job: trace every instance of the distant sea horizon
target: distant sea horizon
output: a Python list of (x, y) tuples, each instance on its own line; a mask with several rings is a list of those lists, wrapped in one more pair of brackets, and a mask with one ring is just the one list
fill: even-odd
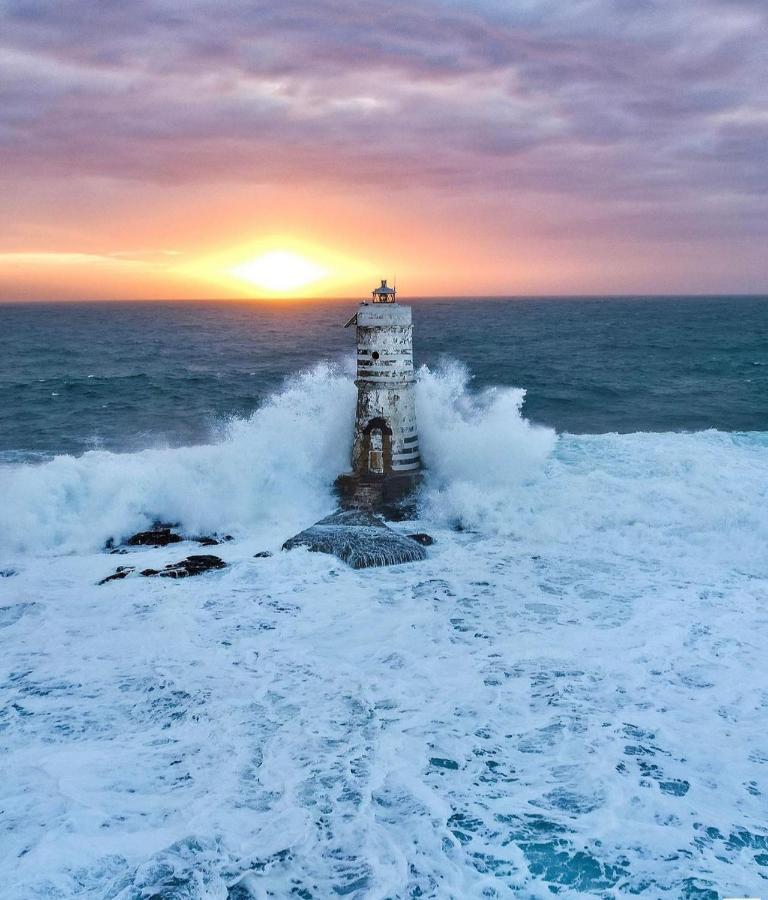
[[(247, 418), (291, 377), (324, 361), (351, 373), (355, 336), (342, 327), (360, 298), (278, 300), (41, 301), (0, 305), (0, 460), (38, 460), (95, 449), (122, 451), (206, 443), (232, 418)], [(414, 362), (430, 367), (464, 366), (471, 391), (481, 391), (495, 386), (525, 389), (523, 415), (534, 422), (572, 433), (721, 430), (726, 431), (768, 431), (768, 304), (763, 296), (695, 296), (420, 298), (402, 295), (402, 302), (414, 305)]]
[[(398, 291), (399, 303), (426, 301), (479, 301), (600, 300), (655, 300), (659, 299), (682, 300), (712, 299), (725, 300), (755, 299), (768, 300), (768, 288), (764, 291), (751, 292), (659, 293), (625, 293), (611, 292), (595, 294), (565, 293), (521, 294), (409, 294)], [(359, 294), (324, 296), (276, 296), (261, 297), (255, 296), (233, 297), (148, 297), (84, 298), (80, 297), (48, 298), (8, 297), (0, 299), (0, 305), (30, 305), (35, 304), (56, 305), (62, 303), (71, 304), (158, 303), (285, 303), (360, 302), (369, 296), (364, 292)]]

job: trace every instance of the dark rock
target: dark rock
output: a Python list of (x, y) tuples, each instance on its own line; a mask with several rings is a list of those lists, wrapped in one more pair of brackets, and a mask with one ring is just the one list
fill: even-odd
[(179, 523), (167, 523), (155, 521), (150, 529), (134, 534), (118, 545), (113, 537), (108, 538), (103, 548), (114, 554), (123, 554), (127, 552), (126, 547), (160, 547), (189, 540), (194, 541), (203, 546), (213, 546), (234, 540), (233, 536), (229, 534), (221, 537), (215, 533), (196, 536), (185, 535), (178, 532)]
[(182, 542), (184, 538), (171, 530), (172, 526), (156, 525), (150, 530), (136, 533), (125, 541), (125, 546), (166, 546), (173, 543)]
[(204, 546), (211, 546), (233, 541), (234, 539), (232, 535), (228, 534), (221, 537), (215, 534), (213, 535), (205, 535), (192, 539)]
[(274, 555), (271, 551), (261, 551), (254, 554), (254, 558), (268, 558)]
[(423, 546), (430, 546), (435, 543), (435, 539), (431, 536), (425, 533), (413, 533), (406, 536), (415, 541)]
[(129, 566), (119, 566), (113, 574), (106, 577), (98, 582), (99, 586), (111, 581), (123, 579), (136, 569), (135, 567)]
[(426, 552), (418, 543), (392, 530), (368, 510), (355, 509), (337, 512), (325, 518), (283, 543), (283, 550), (290, 550), (299, 547), (306, 547), (312, 551), (331, 554), (346, 562), (353, 568), (388, 565), (426, 559)]
[(11, 577), (17, 574), (17, 570), (10, 568), (6, 569), (0, 570), (0, 577), (6, 578)]
[(174, 578), (180, 578), (199, 575), (208, 571), (225, 568), (227, 564), (217, 556), (211, 555), (192, 555), (178, 562), (167, 565), (162, 570), (146, 569), (140, 573), (145, 576), (154, 576)]

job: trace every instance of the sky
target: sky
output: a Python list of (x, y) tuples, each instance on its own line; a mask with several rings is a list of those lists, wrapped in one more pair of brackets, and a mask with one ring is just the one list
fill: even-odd
[(358, 295), (382, 277), (396, 278), (401, 296), (647, 293), (759, 293), (768, 291), (768, 8), (767, 0), (418, 0), (272, 0), (0, 0), (0, 300), (108, 299)]

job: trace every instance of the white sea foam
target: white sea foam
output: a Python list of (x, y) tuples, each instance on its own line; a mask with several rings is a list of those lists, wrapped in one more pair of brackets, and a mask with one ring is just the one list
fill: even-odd
[(94, 450), (79, 457), (61, 456), (41, 465), (11, 465), (0, 468), (0, 495), (5, 499), (0, 514), (0, 548), (33, 551), (79, 551), (99, 548), (109, 536), (125, 536), (157, 520), (180, 522), (187, 531), (240, 531), (277, 525), (290, 529), (332, 506), (328, 484), (347, 466), (353, 424), (355, 388), (348, 378), (325, 364), (294, 378), (249, 419), (230, 421), (215, 444), (177, 449), (152, 449), (126, 455)]
[[(69, 552), (99, 548), (107, 537), (126, 535), (150, 524), (155, 519), (180, 522), (187, 531), (241, 531), (272, 526), (289, 529), (333, 507), (329, 486), (337, 474), (348, 469), (356, 392), (350, 377), (326, 363), (294, 378), (250, 418), (230, 421), (214, 444), (178, 449), (153, 449), (135, 453), (89, 452), (79, 457), (61, 456), (41, 465), (12, 465), (0, 467), (0, 494), (6, 499), (0, 514), (0, 548)], [(422, 367), (418, 384), (422, 449), (434, 487), (429, 502), (447, 511), (452, 504), (474, 506), (469, 485), (504, 496), (506, 491), (539, 472), (555, 444), (554, 431), (530, 425), (520, 414), (525, 391), (507, 388), (471, 393), (467, 370), (451, 363), (436, 373)], [(471, 508), (462, 512), (472, 520)]]
[[(2, 471), (0, 522), (0, 577), (0, 754), (0, 865), (3, 899), (161, 897), (165, 900), (245, 900), (249, 897), (459, 898), (640, 896), (707, 900), (716, 896), (758, 896), (768, 870), (765, 646), (768, 638), (768, 434), (557, 435), (524, 422), (521, 391), (471, 392), (460, 367), (419, 374), (418, 399), (424, 457), (430, 466), (421, 521), (395, 527), (430, 531), (437, 539), (426, 561), (384, 570), (352, 571), (331, 557), (300, 551), (253, 559), (334, 506), (327, 484), (347, 463), (355, 390), (347, 376), (325, 366), (297, 378), (248, 421), (232, 422), (213, 446), (122, 455), (97, 453)], [(237, 540), (214, 549), (231, 565), (221, 572), (179, 582), (134, 577), (96, 586), (117, 563), (156, 567), (195, 550), (190, 544), (113, 556), (97, 551), (106, 536), (139, 528), (155, 516), (181, 521), (186, 530), (231, 530)]]

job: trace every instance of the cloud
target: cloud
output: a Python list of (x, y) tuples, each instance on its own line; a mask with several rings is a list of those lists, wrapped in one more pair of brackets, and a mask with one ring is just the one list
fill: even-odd
[(165, 184), (223, 181), (271, 184), (286, 180), (371, 185), (398, 191), (411, 186), (478, 197), (561, 196), (563, 229), (591, 205), (593, 225), (618, 222), (639, 234), (663, 235), (672, 219), (683, 236), (702, 233), (701, 217), (723, 212), (728, 235), (766, 233), (768, 66), (762, 44), (768, 20), (765, 4), (754, 0), (609, 0), (490, 2), (295, 0), (291, 3), (199, 0), (101, 0), (6, 0), (0, 7), (0, 179), (94, 177)]

